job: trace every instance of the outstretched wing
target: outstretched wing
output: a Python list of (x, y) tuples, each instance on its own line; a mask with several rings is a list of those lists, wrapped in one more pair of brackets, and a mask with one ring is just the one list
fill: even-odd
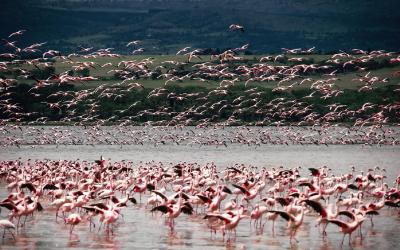
[(31, 191), (29, 192), (36, 192), (36, 188), (34, 187), (32, 183), (24, 183), (20, 185), (20, 187), (21, 189), (26, 188), (27, 188)]
[(96, 203), (88, 205), (95, 208), (99, 208), (104, 210), (108, 210), (108, 206), (103, 203)]
[(234, 186), (234, 187), (239, 189), (243, 194), (249, 195), (249, 192), (244, 188), (240, 186), (233, 183), (232, 182), (232, 186)]
[(197, 194), (196, 196), (200, 198), (204, 203), (210, 203), (211, 201), (211, 199), (205, 196)]
[(160, 196), (163, 200), (168, 201), (168, 199), (165, 195), (158, 191), (154, 190), (151, 192), (155, 193), (155, 194)]
[(3, 207), (9, 209), (7, 210), (12, 210), (17, 207), (12, 203), (8, 202), (2, 202), (1, 204), (0, 202), (0, 207)]
[(355, 190), (359, 190), (359, 188), (354, 184), (348, 184), (347, 188), (348, 187), (350, 189)]
[(88, 211), (93, 212), (98, 211), (95, 207), (89, 206), (82, 206), (82, 208)]
[[(189, 196), (186, 194), (182, 192), (181, 194), (183, 199), (185, 200), (189, 200)], [(175, 193), (177, 194), (173, 197), (175, 198), (178, 198), (179, 197), (179, 193)]]
[(295, 219), (292, 215), (286, 212), (282, 211), (270, 210), (271, 211), (267, 211), (273, 213), (278, 214), (283, 218), (288, 221), (290, 221), (288, 220), (294, 221)]
[(366, 212), (366, 215), (379, 215), (379, 212), (374, 210), (370, 210)]
[(147, 184), (146, 187), (148, 191), (154, 191), (155, 190), (155, 186), (152, 184)]
[(59, 188), (53, 184), (48, 184), (50, 183), (46, 184), (47, 185), (43, 186), (43, 190), (58, 190)]
[(182, 205), (181, 212), (183, 212), (185, 214), (192, 215), (193, 213), (193, 208), (189, 203), (185, 203), (183, 207)]
[(336, 225), (342, 228), (348, 228), (348, 226), (345, 222), (338, 220), (334, 219), (332, 220), (327, 220), (327, 221)]
[(165, 214), (169, 212), (172, 212), (172, 209), (165, 205), (159, 205), (161, 206), (157, 206), (150, 210), (152, 211), (150, 212), (159, 211)]
[(40, 202), (37, 202), (37, 209), (36, 207), (37, 211), (39, 211), (40, 212), (44, 210), (44, 209)]
[(326, 211), (319, 202), (311, 200), (304, 200), (304, 201), (307, 205), (311, 207), (318, 213), (323, 217), (327, 217), (327, 213)]
[(238, 173), (242, 173), (242, 171), (234, 167), (228, 167), (228, 170)]
[(319, 176), (320, 175), (320, 171), (318, 169), (314, 168), (308, 168), (312, 175), (313, 176)]
[(222, 190), (224, 192), (230, 194), (232, 194), (232, 192), (228, 187), (224, 186)]
[(352, 212), (345, 210), (344, 211), (340, 211), (339, 210), (338, 215), (343, 215), (353, 220), (357, 219), (356, 218), (355, 216)]
[(394, 207), (400, 207), (400, 202), (395, 202), (388, 200), (386, 201), (385, 202), (386, 207), (387, 206)]
[(231, 222), (231, 220), (230, 219), (225, 217), (221, 215), (216, 215), (217, 218), (223, 221), (227, 224)]
[(288, 199), (286, 198), (280, 197), (275, 198), (275, 200), (282, 206), (288, 206), (290, 203)]
[(297, 185), (300, 186), (306, 186), (310, 188), (314, 187), (313, 186), (311, 183), (307, 182), (303, 182)]
[(137, 204), (137, 200), (133, 197), (129, 197), (128, 200), (134, 204)]

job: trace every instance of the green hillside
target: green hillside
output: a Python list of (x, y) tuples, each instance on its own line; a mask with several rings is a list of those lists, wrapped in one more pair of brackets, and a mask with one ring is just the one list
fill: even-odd
[[(309, 0), (303, 1), (288, 0), (208, 1), (185, 1), (181, 0), (159, 1), (112, 1), (108, 0), (76, 1), (15, 1), (7, 0), (2, 2), (2, 8), (0, 18), (1, 31), (0, 36), (5, 37), (10, 33), (18, 29), (27, 29), (26, 38), (21, 45), (35, 42), (48, 41), (47, 47), (69, 52), (76, 51), (77, 45), (92, 46), (97, 48), (112, 47), (121, 53), (130, 53), (125, 46), (126, 42), (133, 40), (142, 40), (141, 45), (147, 54), (157, 54), (174, 53), (183, 46), (189, 46), (201, 48), (229, 48), (249, 43), (251, 53), (276, 52), (282, 47), (315, 47), (325, 52), (346, 48), (399, 50), (400, 28), (399, 1), (392, 0), (384, 1), (359, 0), (347, 1), (342, 0), (330, 1)], [(227, 29), (232, 22), (245, 26), (245, 32), (231, 32)]]

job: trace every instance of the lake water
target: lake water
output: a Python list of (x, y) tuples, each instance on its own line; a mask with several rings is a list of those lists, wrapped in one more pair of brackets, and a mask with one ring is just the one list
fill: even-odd
[[(336, 225), (328, 225), (328, 236), (324, 240), (315, 225), (315, 215), (306, 215), (304, 224), (300, 227), (297, 237), (299, 243), (290, 245), (286, 229), (286, 221), (278, 219), (275, 235), (272, 235), (270, 221), (266, 224), (263, 231), (252, 229), (248, 219), (243, 219), (238, 228), (236, 238), (232, 238), (230, 242), (223, 241), (221, 234), (211, 235), (202, 218), (205, 215), (181, 216), (177, 219), (175, 229), (172, 233), (160, 214), (153, 214), (143, 205), (130, 205), (122, 210), (124, 216), (118, 220), (114, 235), (107, 236), (103, 231), (97, 232), (97, 228), (90, 233), (88, 222), (80, 223), (75, 229), (73, 235), (69, 237), (69, 227), (60, 221), (55, 223), (55, 212), (44, 203), (45, 210), (30, 217), (15, 241), (8, 235), (1, 244), (1, 249), (145, 249), (280, 249), (284, 248), (303, 249), (338, 249), (343, 236)], [(129, 160), (136, 164), (140, 162), (156, 161), (177, 163), (181, 161), (202, 163), (215, 162), (219, 169), (239, 163), (261, 167), (270, 167), (283, 166), (287, 168), (298, 166), (305, 168), (327, 166), (336, 174), (347, 173), (352, 165), (359, 171), (378, 166), (386, 168), (388, 178), (384, 180), (391, 186), (395, 178), (400, 172), (400, 146), (326, 145), (271, 145), (251, 146), (236, 144), (225, 146), (209, 146), (168, 144), (155, 146), (149, 143), (143, 145), (70, 145), (21, 145), (20, 147), (10, 146), (0, 148), (0, 160), (31, 159), (67, 159), (96, 160), (102, 155), (112, 161)], [(375, 226), (371, 227), (369, 220), (363, 223), (364, 238), (363, 242), (354, 232), (352, 245), (353, 249), (396, 249), (400, 243), (398, 232), (400, 225), (400, 218), (396, 212), (384, 207), (374, 219)], [(6, 197), (5, 183), (1, 183), (0, 198)], [(7, 217), (7, 210), (2, 209), (1, 218)], [(343, 249), (349, 248), (346, 237)], [(146, 201), (147, 196), (143, 196), (142, 202)], [(303, 175), (308, 175), (308, 171), (304, 170)]]

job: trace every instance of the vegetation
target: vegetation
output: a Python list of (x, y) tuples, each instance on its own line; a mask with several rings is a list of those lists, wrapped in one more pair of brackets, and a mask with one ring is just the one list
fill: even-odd
[[(99, 123), (103, 124), (122, 123), (138, 123), (153, 122), (157, 124), (197, 124), (205, 122), (223, 122), (228, 121), (232, 124), (257, 124), (264, 125), (280, 123), (313, 124), (327, 122), (355, 123), (360, 119), (368, 122), (377, 120), (381, 123), (398, 123), (400, 103), (399, 87), (400, 65), (397, 54), (381, 55), (351, 55), (340, 59), (340, 63), (332, 63), (332, 55), (280, 55), (278, 60), (270, 60), (263, 64), (270, 67), (275, 71), (269, 74), (263, 68), (263, 75), (278, 77), (271, 80), (257, 80), (256, 74), (261, 58), (272, 58), (276, 55), (248, 55), (238, 56), (238, 61), (227, 61), (222, 64), (219, 60), (208, 59), (209, 55), (202, 55), (189, 63), (187, 56), (120, 56), (115, 58), (107, 56), (77, 56), (64, 59), (57, 57), (37, 60), (35, 65), (31, 65), (22, 60), (13, 61), (0, 75), (4, 86), (0, 93), (0, 120), (16, 122)], [(200, 69), (201, 65), (212, 65), (212, 70), (224, 71), (227, 75), (203, 73)], [(295, 73), (279, 73), (280, 66), (288, 70), (300, 69)], [(237, 79), (226, 86), (222, 86), (223, 81), (231, 81)], [(240, 71), (245, 68), (251, 73), (246, 74)], [(313, 70), (304, 70), (311, 65)], [(291, 59), (302, 58), (301, 62)], [(69, 80), (62, 83), (61, 78)]]
[[(98, 48), (112, 47), (119, 53), (128, 53), (132, 51), (125, 46), (128, 41), (141, 40), (140, 47), (144, 47), (146, 54), (175, 54), (177, 50), (185, 46), (196, 48), (219, 48), (221, 51), (248, 43), (250, 44), (249, 53), (279, 52), (281, 48), (310, 47), (314, 46), (326, 53), (344, 48), (349, 48), (399, 50), (400, 30), (400, 16), (397, 12), (400, 6), (400, 2), (396, 0), (377, 1), (369, 0), (338, 0), (332, 1), (310, 0), (303, 1), (283, 0), (249, 0), (245, 2), (232, 0), (214, 1), (210, 0), (196, 1), (171, 0), (159, 1), (152, 0), (140, 1), (109, 1), (101, 0), (85, 1), (3, 0), (0, 21), (0, 37), (5, 37), (12, 32), (22, 28), (28, 30), (26, 41), (20, 46), (47, 41), (46, 48), (57, 48), (65, 53), (76, 52), (79, 45)], [(245, 33), (229, 32), (228, 27), (233, 23), (239, 23), (245, 27)]]

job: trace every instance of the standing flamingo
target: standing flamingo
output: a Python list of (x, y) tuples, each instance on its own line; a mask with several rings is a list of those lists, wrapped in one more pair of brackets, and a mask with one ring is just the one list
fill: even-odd
[(16, 227), (11, 221), (7, 220), (0, 220), (0, 227), (4, 229), (3, 234), (3, 239), (5, 236), (5, 232), (8, 231), (9, 231), (14, 239), (15, 241), (15, 237), (12, 231), (11, 230), (16, 228)]
[(72, 214), (71, 214), (66, 218), (64, 219), (65, 223), (66, 224), (72, 225), (70, 227), (70, 235), (72, 234), (74, 227), (82, 221), (82, 219), (80, 215), (75, 213)]

